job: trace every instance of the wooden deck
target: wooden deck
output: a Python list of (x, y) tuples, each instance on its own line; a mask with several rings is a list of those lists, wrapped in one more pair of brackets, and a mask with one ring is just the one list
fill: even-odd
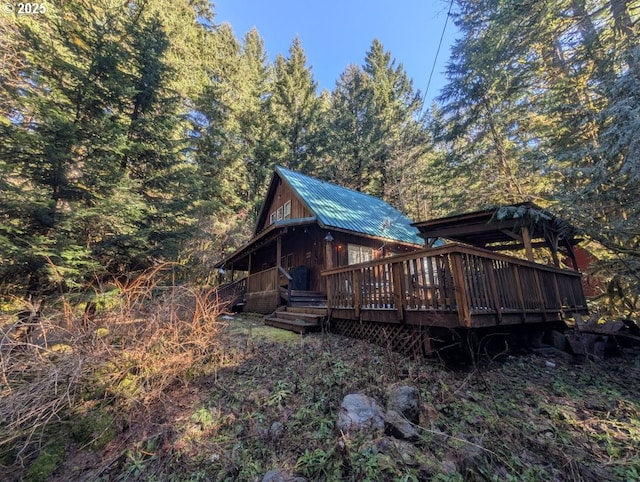
[(459, 245), (449, 245), (444, 247), (421, 250), (408, 254), (351, 266), (322, 271), (327, 281), (327, 302), (331, 318), (432, 327), (461, 328), (475, 328), (514, 324), (556, 322), (573, 313), (587, 313), (587, 307), (579, 272), (539, 264), (495, 253), (487, 250)]

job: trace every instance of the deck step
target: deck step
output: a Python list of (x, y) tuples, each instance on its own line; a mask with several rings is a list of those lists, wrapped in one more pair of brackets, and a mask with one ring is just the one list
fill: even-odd
[(326, 308), (320, 308), (316, 306), (287, 306), (278, 308), (274, 313), (265, 317), (263, 322), (267, 325), (291, 331), (302, 334), (320, 330), (322, 326), (322, 322), (326, 319), (327, 313)]
[(284, 306), (279, 308), (277, 312), (300, 313), (304, 313), (306, 314), (319, 315), (326, 318), (328, 311), (326, 305), (322, 306), (317, 305), (311, 306), (306, 305), (294, 306)]
[(302, 334), (306, 334), (313, 331), (318, 331), (320, 328), (320, 324), (316, 322), (312, 322), (299, 319), (285, 319), (274, 316), (268, 316), (264, 318), (264, 324), (271, 326)]
[(314, 313), (297, 312), (285, 311), (280, 311), (275, 313), (278, 318), (289, 320), (299, 320), (306, 321), (312, 323), (318, 323), (325, 315)]
[(291, 306), (298, 306), (302, 307), (311, 306), (317, 307), (326, 308), (327, 304), (326, 300), (322, 299), (293, 299), (289, 301)]
[(309, 305), (322, 306), (326, 306), (327, 301), (325, 293), (317, 291), (292, 290), (289, 294), (285, 288), (280, 288), (281, 298), (288, 299), (288, 305), (299, 306)]

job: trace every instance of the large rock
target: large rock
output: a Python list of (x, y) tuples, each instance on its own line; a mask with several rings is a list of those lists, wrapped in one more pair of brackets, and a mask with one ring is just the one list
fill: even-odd
[(376, 429), (380, 430), (384, 429), (384, 418), (381, 410), (374, 399), (362, 394), (348, 394), (342, 401), (337, 423), (337, 429), (345, 433), (358, 431), (364, 429)]
[(419, 424), (420, 408), (420, 401), (418, 389), (412, 386), (403, 385), (389, 388), (387, 392), (387, 411), (394, 411), (401, 415), (413, 424)]
[(425, 454), (425, 449), (417, 449), (416, 446), (410, 443), (390, 437), (382, 437), (376, 442), (377, 449), (380, 453), (388, 455), (394, 460), (399, 461), (408, 466), (416, 466), (420, 465), (420, 461), (421, 455)]
[(414, 441), (418, 440), (419, 436), (418, 432), (413, 424), (402, 415), (394, 410), (388, 410), (385, 416), (385, 432), (386, 434), (402, 440)]

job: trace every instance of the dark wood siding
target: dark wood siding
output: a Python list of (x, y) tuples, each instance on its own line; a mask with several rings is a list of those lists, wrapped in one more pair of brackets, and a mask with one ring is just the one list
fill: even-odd
[(394, 243), (385, 242), (385, 241), (347, 233), (331, 231), (334, 238), (333, 244), (334, 264), (335, 267), (348, 266), (348, 245), (350, 244), (362, 246), (373, 249), (373, 260), (389, 256), (398, 254), (402, 254), (416, 250), (416, 247), (405, 246)]
[[(325, 249), (327, 230), (321, 229), (316, 223), (304, 226), (292, 226), (282, 235), (281, 266), (287, 270), (291, 271), (302, 266), (308, 269), (309, 277), (308, 290), (325, 292), (326, 288), (325, 281), (320, 272), (326, 268)], [(330, 230), (333, 238), (332, 246), (334, 267), (348, 266), (348, 245), (352, 244), (367, 247), (373, 249), (373, 259), (377, 259), (394, 254), (403, 254), (416, 248), (394, 244), (388, 244), (383, 241), (334, 230)], [(276, 266), (276, 242), (273, 241), (262, 247), (252, 254), (251, 265), (251, 274)]]
[(312, 216), (312, 213), (304, 206), (300, 200), (289, 187), (279, 177), (277, 180), (278, 185), (275, 190), (273, 197), (269, 200), (266, 201), (269, 202), (265, 219), (258, 231), (260, 231), (268, 227), (271, 223), (271, 213), (277, 213), (278, 208), (283, 208), (287, 202), (291, 202), (291, 209), (290, 218), (293, 219), (304, 218)]
[(282, 264), (284, 268), (293, 270), (298, 267), (303, 266), (307, 268), (309, 272), (309, 289), (313, 291), (325, 291), (324, 286), (324, 281), (321, 276), (320, 271), (325, 268), (324, 251), (324, 232), (316, 225), (308, 225), (310, 226), (292, 227), (283, 239), (282, 248)]

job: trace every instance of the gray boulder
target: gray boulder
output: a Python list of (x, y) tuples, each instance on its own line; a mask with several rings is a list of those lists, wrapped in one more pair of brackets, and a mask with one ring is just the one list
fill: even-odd
[(401, 415), (413, 424), (419, 424), (420, 412), (420, 399), (418, 389), (412, 386), (403, 385), (389, 388), (387, 391), (387, 410), (396, 412)]
[(337, 423), (337, 429), (345, 433), (358, 431), (364, 429), (372, 429), (384, 430), (384, 415), (374, 399), (362, 394), (348, 394), (342, 401)]
[(393, 410), (388, 410), (385, 416), (385, 433), (398, 439), (410, 441), (418, 441), (419, 435), (414, 425), (401, 414)]
[(268, 431), (268, 436), (272, 441), (276, 441), (282, 438), (283, 432), (284, 432), (284, 428), (282, 423), (275, 421), (277, 422), (273, 422)]

